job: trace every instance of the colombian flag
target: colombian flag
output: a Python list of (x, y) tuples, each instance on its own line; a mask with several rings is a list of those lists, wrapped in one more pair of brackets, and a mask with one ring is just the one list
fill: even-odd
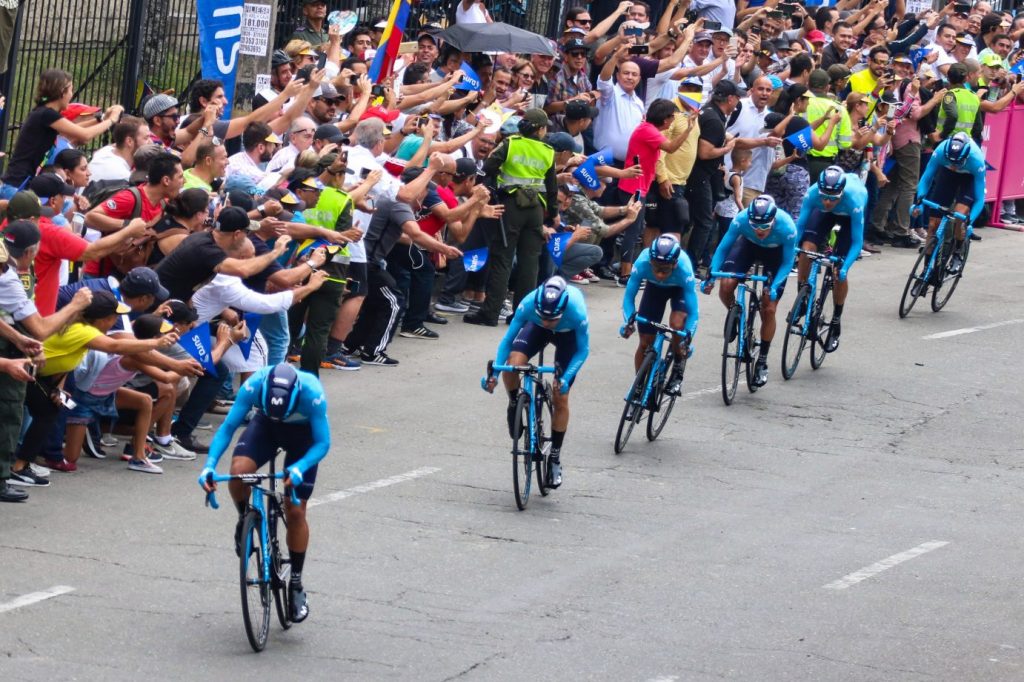
[(393, 4), (376, 53), (369, 69), (368, 77), (374, 84), (378, 84), (391, 75), (399, 49), (410, 12), (410, 0), (395, 0)]

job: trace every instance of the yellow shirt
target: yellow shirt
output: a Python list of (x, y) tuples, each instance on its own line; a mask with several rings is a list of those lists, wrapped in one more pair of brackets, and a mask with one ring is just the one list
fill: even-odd
[(870, 96), (877, 86), (877, 81), (869, 68), (866, 68), (854, 74), (848, 80), (851, 91), (865, 94)]
[[(700, 126), (696, 118), (698, 112), (692, 112), (693, 120), (693, 126), (683, 145), (673, 153), (662, 153), (657, 163), (655, 178), (659, 182), (667, 179), (672, 185), (685, 185), (697, 157), (698, 141), (700, 133)], [(689, 124), (686, 117), (682, 115), (676, 115), (667, 131), (663, 133), (667, 139), (671, 140), (680, 134)]]
[(88, 349), (87, 344), (95, 338), (102, 335), (100, 331), (93, 326), (82, 323), (73, 323), (65, 331), (47, 338), (42, 345), (46, 362), (39, 372), (40, 376), (50, 376), (71, 372), (84, 358)]

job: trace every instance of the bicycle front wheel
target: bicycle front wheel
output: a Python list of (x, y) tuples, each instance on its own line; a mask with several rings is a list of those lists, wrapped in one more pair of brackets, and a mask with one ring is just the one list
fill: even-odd
[(243, 618), (248, 640), (253, 649), (258, 652), (263, 650), (266, 644), (269, 630), (271, 610), (270, 579), (263, 574), (263, 557), (268, 548), (263, 546), (260, 530), (261, 522), (261, 515), (253, 509), (246, 514), (243, 525), (242, 550), (240, 562), (240, 583)]
[(533, 459), (530, 443), (531, 432), (529, 414), (529, 397), (523, 390), (518, 397), (515, 408), (514, 433), (516, 437), (513, 441), (513, 450), (512, 454), (514, 494), (518, 509), (522, 510), (526, 508), (530, 494)]
[(547, 483), (548, 464), (552, 447), (551, 434), (553, 419), (553, 408), (550, 396), (553, 389), (550, 383), (544, 383), (545, 391), (543, 396), (538, 398), (537, 419), (537, 438), (538, 448), (535, 459), (536, 483), (542, 496), (546, 496), (550, 493)]
[(782, 375), (785, 380), (791, 379), (799, 364), (801, 356), (807, 342), (807, 338), (803, 333), (803, 326), (804, 316), (810, 314), (810, 285), (804, 284), (799, 291), (790, 313), (786, 318), (787, 324), (786, 332), (783, 344), (782, 359)]
[(738, 305), (733, 305), (727, 315), (724, 328), (724, 338), (722, 360), (722, 396), (725, 404), (730, 405), (734, 400), (738, 384), (741, 364), (743, 359), (739, 353), (741, 329), (740, 330), (741, 310)]
[(277, 521), (281, 520), (287, 530), (287, 523), (282, 514), (276, 509), (272, 513), (271, 519), (272, 547), (271, 563), (272, 577), (272, 589), (277, 616), (281, 627), (286, 630), (292, 626), (290, 596), (288, 587), (291, 573), (290, 560), (282, 556), (277, 531)]
[(831, 323), (834, 311), (834, 285), (831, 274), (826, 273), (823, 279), (819, 296), (814, 303), (813, 315), (811, 324), (813, 337), (813, 343), (811, 350), (810, 362), (812, 369), (816, 370), (821, 367), (824, 361), (829, 338)]
[(653, 352), (646, 352), (625, 401), (614, 441), (614, 452), (619, 455), (623, 450), (635, 425), (640, 422), (644, 411), (643, 396), (655, 357)]
[(926, 293), (927, 284), (924, 279), (924, 275), (927, 267), (929, 257), (924, 248), (919, 255), (906, 282), (899, 306), (899, 316), (901, 319), (907, 316), (915, 304), (917, 299)]
[[(665, 391), (668, 378), (671, 374), (674, 360), (670, 347), (666, 354), (666, 360), (663, 366), (663, 371), (659, 375), (652, 389), (653, 396), (651, 400), (654, 409), (649, 410), (646, 431), (647, 440), (653, 441), (660, 435), (674, 406), (677, 395), (668, 395)], [(680, 361), (682, 371), (684, 372), (686, 362), (685, 358)]]
[(940, 311), (950, 299), (960, 280), (967, 261), (970, 245), (970, 240), (965, 238), (963, 246), (962, 260), (959, 270), (951, 274), (949, 268), (953, 257), (954, 247), (954, 240), (947, 241), (940, 256), (941, 268), (942, 275), (933, 288), (931, 300), (931, 308), (934, 313)]
[(751, 291), (748, 301), (747, 317), (745, 327), (746, 348), (744, 354), (746, 384), (750, 393), (756, 392), (758, 387), (754, 382), (754, 368), (760, 344), (758, 331), (759, 305), (756, 291)]

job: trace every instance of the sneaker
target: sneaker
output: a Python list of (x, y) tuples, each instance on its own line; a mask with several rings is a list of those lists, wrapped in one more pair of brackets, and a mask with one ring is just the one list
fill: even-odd
[(599, 266), (594, 272), (599, 279), (604, 280), (613, 280), (617, 279), (617, 275), (607, 266)]
[(291, 618), (292, 622), (297, 623), (304, 621), (308, 616), (309, 611), (307, 597), (300, 583), (290, 582), (289, 587), (289, 592), (291, 607)]
[(559, 487), (562, 483), (562, 469), (559, 460), (553, 458), (549, 460), (549, 469), (546, 483), (546, 487), (554, 489)]
[(471, 300), (469, 299), (461, 298), (456, 301), (456, 305), (461, 305), (466, 306), (469, 310), (469, 312), (474, 312), (478, 311), (481, 306), (482, 301)]
[[(102, 439), (99, 443), (95, 443), (91, 434), (87, 428), (82, 450), (89, 456), (98, 459), (105, 459), (107, 456), (106, 452), (100, 446)], [(114, 445), (116, 445), (118, 441), (114, 440)]]
[(344, 354), (338, 353), (338, 354), (326, 357), (321, 363), (321, 368), (326, 368), (347, 371), (355, 371), (361, 369), (361, 363)]
[(286, 358), (287, 362), (295, 364), (299, 363), (301, 360), (301, 354), (289, 354)]
[(448, 320), (445, 318), (433, 313), (429, 311), (424, 321), (424, 322), (439, 325), (444, 325), (448, 324)]
[(196, 425), (195, 429), (199, 430), (210, 431), (213, 429), (213, 423), (210, 421), (202, 421)]
[(507, 417), (508, 431), (511, 439), (516, 440), (519, 434), (515, 432), (516, 406), (516, 402), (511, 400), (510, 399), (507, 409)]
[(839, 318), (833, 318), (829, 326), (825, 347), (825, 351), (828, 353), (834, 352), (839, 347), (839, 339), (841, 331), (841, 324)]
[(597, 276), (593, 270), (588, 268), (583, 271), (580, 274), (587, 278), (591, 283), (597, 283), (600, 281), (600, 277)]
[(153, 452), (162, 457), (169, 460), (188, 461), (195, 460), (197, 456), (195, 452), (189, 451), (172, 438), (170, 443), (166, 445), (161, 444), (155, 441), (152, 443)]
[(514, 312), (514, 310), (510, 302), (507, 301), (503, 303), (500, 313), (499, 311), (499, 319), (504, 320), (512, 316)]
[[(144, 447), (144, 456), (150, 461), (155, 463), (163, 461), (163, 456), (147, 443)], [(133, 445), (130, 442), (125, 444), (121, 457), (122, 462), (123, 461), (129, 462), (135, 460), (135, 454)]]
[(570, 278), (569, 282), (572, 284), (581, 285), (590, 285), (590, 279), (580, 274), (576, 274)]
[(904, 236), (894, 237), (890, 245), (897, 248), (917, 248), (922, 242), (914, 237), (907, 235), (909, 236)]
[(43, 478), (49, 478), (51, 472), (50, 468), (33, 463), (29, 463), (28, 466), (30, 471), (37, 476)]
[(185, 450), (198, 454), (209, 454), (209, 446), (197, 440), (191, 434), (187, 436), (174, 435), (174, 441)]
[(615, 281), (616, 287), (624, 288), (628, 282), (629, 278), (628, 274), (625, 276), (621, 276), (616, 277)]
[(405, 338), (414, 338), (434, 340), (438, 339), (439, 335), (435, 332), (423, 326), (413, 329), (401, 329), (398, 335)]
[(858, 258), (858, 259), (870, 257), (872, 254), (871, 252), (866, 250), (867, 249), (862, 249)]
[(18, 489), (8, 484), (8, 480), (0, 479), (0, 502), (10, 502), (12, 503), (25, 501), (29, 498), (28, 493), (23, 490)]
[(863, 250), (867, 251), (868, 253), (875, 254), (881, 253), (881, 249), (876, 245), (869, 242), (864, 242), (863, 246)]
[(440, 313), (459, 314), (464, 314), (470, 311), (470, 305), (457, 301), (449, 303), (436, 302), (433, 308)]
[(755, 364), (753, 384), (756, 387), (764, 386), (767, 382), (768, 376), (768, 368), (767, 359), (764, 355), (759, 357)]
[(927, 238), (927, 231), (923, 228), (915, 228), (910, 230), (911, 234), (915, 235), (919, 239), (921, 244), (925, 242)]
[(60, 471), (66, 473), (71, 473), (77, 471), (77, 465), (63, 458), (58, 461), (51, 461), (47, 460), (47, 466), (52, 470)]
[(364, 354), (360, 355), (360, 361), (364, 364), (373, 365), (383, 367), (394, 367), (398, 365), (399, 361), (393, 359), (383, 352), (380, 352), (373, 355)]
[(112, 433), (106, 433), (108, 434), (103, 434), (98, 443), (102, 447), (116, 447), (120, 442)]
[(163, 469), (147, 459), (130, 459), (127, 469), (134, 471), (152, 474), (163, 474)]
[(210, 407), (206, 410), (208, 413), (225, 415), (229, 413), (232, 405), (233, 401), (222, 400), (218, 399), (213, 402)]
[(19, 471), (12, 470), (9, 484), (21, 487), (46, 487), (50, 485), (50, 480), (37, 476), (31, 472), (30, 468), (26, 467)]
[(667, 386), (665, 390), (666, 394), (670, 396), (679, 396), (681, 392), (682, 380), (683, 380), (682, 369), (679, 364), (674, 364), (672, 370)]
[(957, 274), (962, 270), (964, 263), (962, 255), (957, 251), (955, 251), (952, 256), (949, 263), (948, 270), (949, 274)]
[(482, 317), (479, 311), (464, 315), (463, 321), (470, 324), (489, 327), (496, 327), (498, 323), (495, 321), (488, 320)]
[(913, 241), (915, 245), (924, 244), (924, 237), (919, 234), (917, 230), (910, 230), (906, 236), (906, 237)]
[(976, 232), (972, 231), (970, 235), (970, 240), (973, 241), (981, 241), (982, 237)]

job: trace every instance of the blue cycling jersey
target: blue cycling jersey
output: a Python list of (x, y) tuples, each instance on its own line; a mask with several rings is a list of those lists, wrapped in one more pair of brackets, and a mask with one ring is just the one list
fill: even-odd
[[(323, 388), (317, 377), (306, 372), (298, 371), (300, 386), (296, 407), (292, 413), (283, 423), (292, 424), (309, 424), (312, 432), (313, 444), (304, 456), (294, 464), (303, 475), (326, 455), (330, 446), (330, 429), (327, 417), (327, 403)], [(266, 380), (273, 367), (269, 366), (257, 371), (243, 383), (239, 390), (234, 404), (212, 440), (205, 468), (215, 470), (219, 459), (229, 446), (235, 431), (243, 425), (245, 417), (252, 407), (257, 407)]]
[(738, 238), (742, 237), (754, 245), (771, 248), (781, 248), (783, 252), (782, 261), (771, 285), (771, 300), (778, 300), (780, 289), (785, 283), (796, 256), (797, 248), (797, 228), (789, 214), (782, 210), (778, 210), (773, 228), (763, 239), (759, 238), (749, 222), (748, 209), (743, 210), (734, 218), (716, 250), (712, 260), (711, 272), (720, 271), (722, 265)]
[(979, 215), (984, 205), (987, 168), (982, 150), (971, 140), (969, 144), (971, 150), (962, 165), (953, 164), (945, 158), (945, 153), (950, 141), (946, 139), (936, 147), (923, 174), (920, 179), (917, 191), (917, 197), (926, 197), (930, 200), (945, 207), (951, 197), (930, 197), (931, 185), (935, 174), (939, 169), (944, 167), (954, 172), (973, 176), (974, 186), (973, 196), (974, 202), (969, 213), (969, 222), (973, 223)]
[(667, 279), (659, 280), (655, 277), (650, 259), (649, 250), (645, 249), (635, 261), (627, 284), (623, 301), (623, 313), (625, 321), (629, 322), (636, 313), (636, 298), (641, 282), (646, 281), (650, 285), (662, 287), (681, 287), (686, 313), (685, 331), (693, 338), (695, 334), (699, 317), (698, 310), (698, 298), (696, 292), (696, 280), (690, 259), (685, 252), (681, 252), (675, 267)]
[[(575, 288), (569, 288), (567, 292), (569, 297), (565, 312), (553, 330), (556, 333), (576, 333), (576, 351), (567, 367), (563, 368), (562, 379), (564, 385), (573, 380), (584, 363), (589, 353), (589, 328), (585, 300), (581, 292)], [(544, 322), (535, 310), (535, 301), (539, 288), (526, 296), (517, 307), (509, 329), (501, 341), (497, 350), (495, 364), (502, 365), (506, 364), (513, 340), (528, 322), (540, 326)]]
[(826, 210), (822, 204), (817, 184), (812, 184), (802, 204), (800, 216), (797, 226), (799, 233), (803, 234), (807, 221), (815, 211), (850, 217), (850, 250), (843, 256), (844, 262), (839, 274), (840, 280), (845, 280), (849, 270), (860, 256), (863, 245), (865, 213), (868, 201), (868, 194), (864, 184), (859, 177), (851, 173), (845, 173), (846, 185), (842, 196), (837, 204), (830, 210)]

